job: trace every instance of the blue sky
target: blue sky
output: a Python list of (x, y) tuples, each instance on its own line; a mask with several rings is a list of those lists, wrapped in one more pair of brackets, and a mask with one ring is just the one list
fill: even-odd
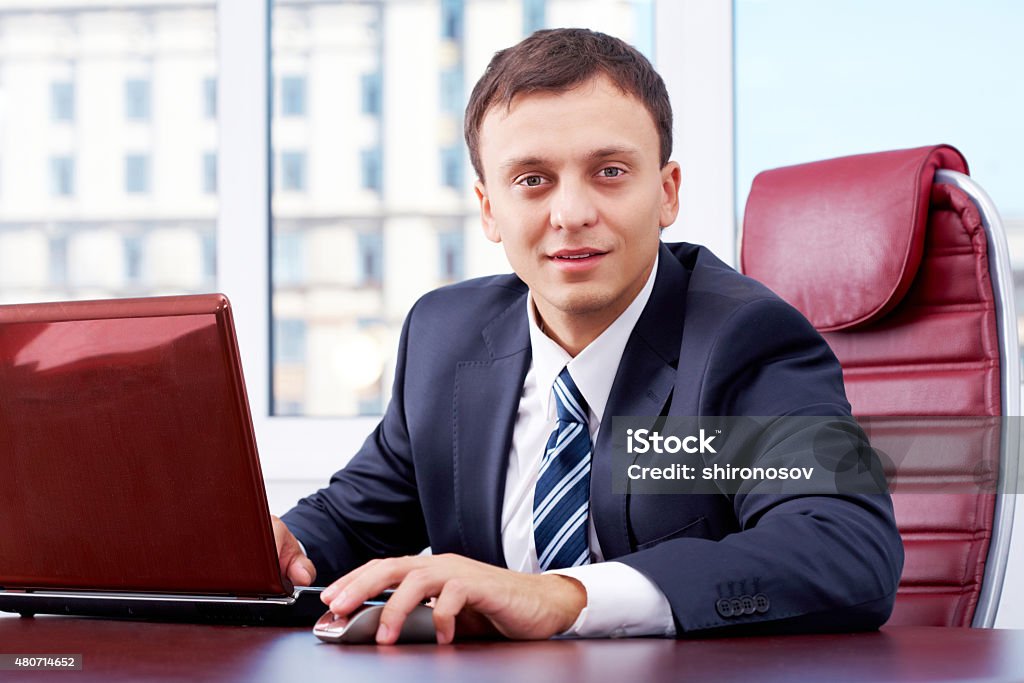
[(847, 154), (941, 143), (951, 143), (965, 154), (973, 175), (988, 191), (1005, 218), (1024, 218), (1024, 1), (1005, 0), (735, 0), (735, 23), (738, 205), (742, 207), (754, 174), (766, 168)]

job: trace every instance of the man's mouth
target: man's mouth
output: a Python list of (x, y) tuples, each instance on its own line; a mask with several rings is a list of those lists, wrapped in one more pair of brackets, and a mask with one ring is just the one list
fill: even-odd
[(608, 252), (588, 247), (583, 248), (560, 250), (555, 252), (550, 255), (551, 262), (562, 272), (578, 274), (589, 273), (601, 263)]
[(608, 252), (605, 252), (593, 249), (579, 249), (575, 250), (564, 250), (554, 253), (551, 257), (557, 260), (573, 261), (574, 260), (581, 260), (597, 256), (603, 255)]

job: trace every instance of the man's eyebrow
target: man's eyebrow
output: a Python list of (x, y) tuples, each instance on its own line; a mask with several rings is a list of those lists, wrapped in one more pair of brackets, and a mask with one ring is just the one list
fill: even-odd
[(609, 146), (592, 151), (591, 153), (587, 155), (588, 159), (593, 160), (603, 159), (610, 156), (627, 155), (636, 155), (639, 153), (637, 149), (621, 146)]
[[(505, 171), (520, 168), (526, 166), (542, 166), (550, 163), (546, 158), (534, 155), (515, 157), (511, 158), (500, 164), (500, 168)], [(589, 161), (598, 160), (612, 156), (623, 155), (629, 155), (634, 156), (639, 153), (637, 149), (621, 146), (610, 146), (593, 150), (587, 154), (585, 158)]]
[(526, 166), (531, 166), (544, 165), (548, 161), (542, 157), (536, 156), (524, 156), (522, 157), (514, 157), (507, 160), (500, 164), (500, 168), (503, 170), (510, 170)]

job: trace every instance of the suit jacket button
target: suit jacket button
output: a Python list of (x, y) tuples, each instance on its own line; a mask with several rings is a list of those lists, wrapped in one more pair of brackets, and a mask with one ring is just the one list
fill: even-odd
[(767, 596), (762, 593), (758, 593), (753, 598), (756, 612), (762, 614), (768, 611), (770, 607), (770, 602)]
[(751, 615), (755, 613), (756, 605), (754, 598), (749, 595), (743, 595), (740, 599), (742, 606), (742, 611), (744, 615)]
[(727, 599), (721, 599), (716, 602), (716, 610), (723, 618), (728, 618), (733, 616), (733, 611), (731, 601)]
[(730, 600), (730, 605), (732, 612), (733, 616), (738, 617), (743, 615), (743, 602), (738, 598), (734, 598)]

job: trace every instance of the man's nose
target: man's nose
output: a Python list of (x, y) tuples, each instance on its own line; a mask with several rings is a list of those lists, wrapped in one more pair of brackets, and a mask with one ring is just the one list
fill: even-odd
[(591, 227), (596, 224), (598, 217), (597, 208), (588, 188), (584, 182), (569, 180), (562, 180), (552, 195), (550, 210), (551, 223), (553, 227), (569, 230)]

